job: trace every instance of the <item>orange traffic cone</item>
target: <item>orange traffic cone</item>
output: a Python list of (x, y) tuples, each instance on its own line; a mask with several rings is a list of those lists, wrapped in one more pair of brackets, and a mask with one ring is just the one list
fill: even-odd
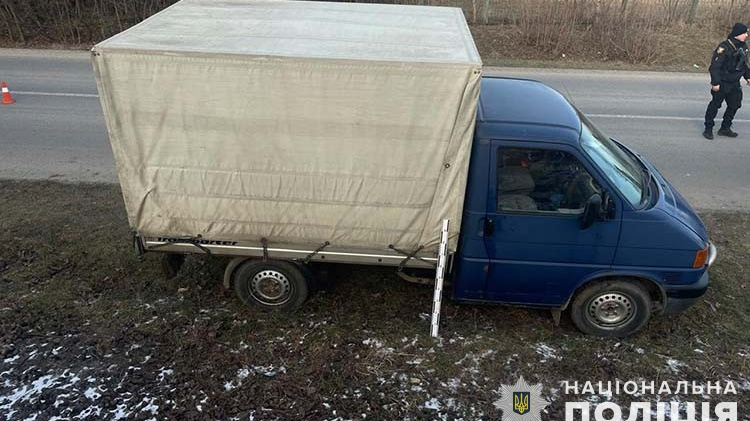
[(7, 105), (15, 103), (15, 101), (12, 97), (5, 81), (1, 82), (2, 100), (1, 104), (3, 105)]

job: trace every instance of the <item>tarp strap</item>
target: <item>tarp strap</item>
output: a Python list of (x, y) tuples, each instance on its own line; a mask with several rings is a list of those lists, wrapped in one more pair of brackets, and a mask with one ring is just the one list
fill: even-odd
[(262, 239), (261, 237), (261, 242), (263, 249), (263, 262), (268, 261), (268, 242), (267, 238), (263, 237)]
[(143, 244), (141, 236), (139, 235), (137, 231), (133, 231), (132, 233), (134, 249), (138, 260), (142, 260), (145, 254), (146, 250)]
[(303, 262), (305, 263), (303, 264), (308, 264), (312, 258), (326, 247), (330, 245), (330, 241), (325, 241), (325, 243), (320, 246), (311, 253), (307, 255)]
[(408, 252), (397, 248), (394, 245), (390, 244), (389, 249), (393, 250), (407, 257), (403, 260), (402, 260), (397, 269), (397, 272), (401, 272), (406, 265), (412, 258), (420, 261), (427, 264), (434, 266), (434, 264), (427, 261), (415, 255), (420, 252), (425, 246), (420, 246), (412, 252)]

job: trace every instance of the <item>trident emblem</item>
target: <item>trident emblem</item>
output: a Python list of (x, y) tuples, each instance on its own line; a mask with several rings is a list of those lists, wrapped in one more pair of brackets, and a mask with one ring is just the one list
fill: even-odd
[(524, 414), (530, 410), (530, 405), (529, 401), (530, 397), (530, 392), (513, 392), (513, 401), (514, 399), (513, 412), (514, 412), (520, 415)]

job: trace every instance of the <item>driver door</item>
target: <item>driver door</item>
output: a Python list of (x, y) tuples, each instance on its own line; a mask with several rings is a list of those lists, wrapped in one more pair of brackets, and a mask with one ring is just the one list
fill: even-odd
[(615, 217), (609, 220), (597, 221), (590, 227), (584, 230), (580, 228), (580, 220), (587, 200), (594, 193), (604, 194), (602, 185), (586, 162), (580, 159), (576, 149), (564, 145), (535, 143), (531, 149), (528, 142), (493, 141), (487, 216), (487, 227), (484, 239), (490, 260), (489, 271), (485, 287), (485, 299), (492, 301), (538, 305), (560, 305), (566, 300), (574, 287), (590, 274), (609, 269), (613, 261), (619, 237), (621, 205), (612, 197), (616, 208)]

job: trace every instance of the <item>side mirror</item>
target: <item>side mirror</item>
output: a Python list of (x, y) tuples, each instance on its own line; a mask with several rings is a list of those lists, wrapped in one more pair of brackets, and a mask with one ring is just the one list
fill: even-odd
[(580, 228), (583, 230), (590, 228), (596, 220), (600, 219), (601, 215), (602, 207), (602, 198), (600, 194), (596, 193), (591, 195), (587, 201), (582, 215), (580, 221)]
[(602, 220), (609, 220), (614, 218), (616, 210), (615, 208), (615, 204), (612, 199), (610, 194), (605, 191), (602, 196), (601, 217)]

